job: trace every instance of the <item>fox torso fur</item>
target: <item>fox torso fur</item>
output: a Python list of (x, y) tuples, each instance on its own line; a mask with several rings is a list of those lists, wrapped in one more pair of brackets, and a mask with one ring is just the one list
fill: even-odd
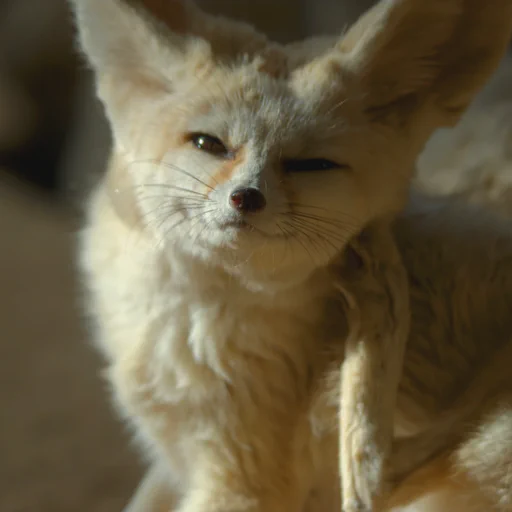
[[(338, 41), (290, 48), (273, 45), (244, 25), (205, 15), (191, 4), (178, 0), (74, 0), (82, 44), (98, 76), (98, 89), (113, 129), (114, 145), (109, 171), (90, 202), (87, 226), (82, 235), (81, 258), (99, 343), (109, 364), (108, 373), (120, 411), (133, 424), (156, 470), (131, 510), (153, 510), (160, 499), (182, 512), (339, 510), (338, 453), (341, 447), (343, 504), (345, 512), (377, 506), (394, 415), (398, 442), (389, 466), (397, 480), (445, 448), (459, 425), (475, 418), (483, 399), (470, 403), (462, 391), (471, 375), (508, 342), (512, 321), (507, 318), (512, 288), (506, 265), (512, 253), (511, 230), (490, 219), (481, 230), (463, 213), (414, 199), (397, 220), (392, 221), (405, 204), (415, 159), (434, 128), (455, 122), (501, 57), (512, 28), (507, 16), (475, 1), (384, 0)], [(409, 340), (395, 414), (395, 394), (401, 373), (403, 344)], [(496, 0), (496, 9), (512, 14), (512, 1)]]
[(510, 342), (512, 297), (512, 228), (507, 220), (497, 219), (476, 208), (466, 207), (443, 200), (423, 200), (420, 205), (411, 205), (407, 217), (399, 220), (395, 232), (410, 278), (412, 325), (402, 383), (403, 394), (408, 395), (409, 403), (400, 409), (413, 411), (418, 405), (431, 422), (435, 422), (439, 414), (452, 407), (454, 398), (468, 386), (480, 367), (484, 367), (494, 352)]
[[(208, 431), (210, 421), (223, 426), (225, 457), (244, 456), (244, 445), (250, 460), (252, 443), (259, 443), (277, 465), (285, 463), (283, 451), (294, 452), (294, 466), (304, 471), (302, 490), (314, 491), (317, 481), (325, 485), (326, 468), (330, 470), (329, 489), (331, 501), (337, 499), (337, 441), (338, 371), (343, 355), (342, 333), (348, 329), (341, 302), (337, 301), (332, 286), (332, 274), (316, 275), (312, 282), (271, 296), (244, 292), (233, 278), (205, 264), (192, 267), (178, 255), (166, 258), (154, 250), (154, 243), (120, 220), (107, 195), (100, 190), (91, 213), (101, 215), (102, 221), (86, 231), (83, 239), (87, 250), (86, 268), (94, 277), (92, 290), (95, 317), (100, 318), (99, 339), (109, 339), (109, 345), (101, 344), (112, 364), (110, 371), (122, 408), (136, 424), (148, 450), (173, 461), (178, 488), (186, 485), (196, 458), (205, 456), (204, 444), (209, 435), (218, 436), (220, 432)], [(488, 379), (489, 389), (479, 388), (482, 397), (495, 391), (491, 386), (512, 386), (508, 362), (501, 370), (492, 359), (511, 344), (512, 318), (510, 314), (512, 299), (512, 228), (496, 218), (482, 219), (482, 211), (418, 198), (395, 222), (396, 238), (410, 276), (412, 323), (398, 401), (395, 431), (401, 437), (425, 432), (453, 407), (487, 365), (501, 374)], [(263, 433), (265, 416), (284, 431), (277, 445), (266, 441)], [(468, 409), (476, 414), (481, 404), (475, 398)], [(150, 439), (162, 439), (156, 447)], [(469, 418), (467, 405), (463, 417)]]

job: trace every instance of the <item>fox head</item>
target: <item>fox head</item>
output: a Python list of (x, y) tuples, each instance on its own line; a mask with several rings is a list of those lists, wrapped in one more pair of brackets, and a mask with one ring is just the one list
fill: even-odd
[(81, 45), (97, 77), (97, 89), (113, 131), (113, 156), (106, 183), (117, 189), (117, 200), (127, 202), (146, 233), (160, 243), (158, 250), (178, 250), (192, 258), (203, 258), (234, 273), (276, 277), (285, 275), (304, 276), (327, 263), (342, 250), (349, 239), (374, 220), (397, 213), (404, 204), (416, 158), (434, 129), (455, 123), (501, 59), (510, 38), (512, 26), (512, 0), (383, 0), (339, 38), (311, 40), (289, 46), (274, 44), (246, 24), (207, 14), (187, 0), (73, 0)]

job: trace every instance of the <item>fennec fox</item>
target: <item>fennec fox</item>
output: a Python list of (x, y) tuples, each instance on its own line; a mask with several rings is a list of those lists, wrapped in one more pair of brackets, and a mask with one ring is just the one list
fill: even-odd
[[(321, 39), (288, 46), (273, 44), (248, 26), (205, 14), (187, 0), (73, 0), (82, 47), (97, 75), (97, 86), (115, 137), (108, 173), (90, 200), (87, 226), (81, 237), (81, 258), (99, 343), (109, 363), (108, 373), (120, 411), (132, 425), (153, 465), (129, 510), (177, 510), (181, 512), (250, 512), (383, 510), (438, 491), (436, 510), (468, 509), (479, 501), (488, 511), (511, 509), (512, 407), (508, 393), (512, 328), (512, 230), (500, 221), (416, 197), (409, 191), (414, 161), (435, 128), (455, 123), (500, 60), (512, 31), (512, 0), (383, 0), (338, 40)], [(485, 445), (492, 434), (499, 440), (499, 449)], [(384, 483), (401, 483), (394, 493)], [(423, 476), (406, 478), (417, 467)]]

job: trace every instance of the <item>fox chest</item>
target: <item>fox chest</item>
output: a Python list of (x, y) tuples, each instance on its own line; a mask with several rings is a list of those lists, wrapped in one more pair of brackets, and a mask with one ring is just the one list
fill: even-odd
[(185, 432), (191, 433), (200, 425), (219, 423), (228, 414), (241, 414), (256, 421), (259, 415), (268, 405), (269, 389), (279, 390), (284, 410), (307, 398), (311, 385), (311, 379), (318, 366), (317, 355), (321, 341), (317, 335), (316, 322), (288, 312), (277, 313), (260, 308), (246, 308), (222, 301), (207, 304), (175, 299), (172, 305), (153, 313), (139, 339), (133, 341), (124, 354), (113, 363), (110, 374), (118, 401), (129, 417), (139, 418), (140, 423), (150, 422), (177, 438)]

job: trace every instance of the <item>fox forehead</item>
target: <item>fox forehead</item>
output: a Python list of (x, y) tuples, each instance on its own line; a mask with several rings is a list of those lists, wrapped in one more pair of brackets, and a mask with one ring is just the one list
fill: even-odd
[(292, 81), (282, 77), (276, 78), (256, 70), (220, 68), (216, 67), (206, 76), (194, 79), (194, 83), (186, 86), (182, 95), (170, 99), (180, 112), (184, 114), (185, 122), (179, 127), (188, 133), (202, 132), (219, 137), (225, 143), (235, 147), (250, 141), (262, 143), (266, 141), (283, 146), (293, 146), (300, 143), (301, 147), (333, 141), (346, 131), (348, 125), (349, 109), (343, 98), (337, 97), (335, 101), (327, 97), (300, 94)]

